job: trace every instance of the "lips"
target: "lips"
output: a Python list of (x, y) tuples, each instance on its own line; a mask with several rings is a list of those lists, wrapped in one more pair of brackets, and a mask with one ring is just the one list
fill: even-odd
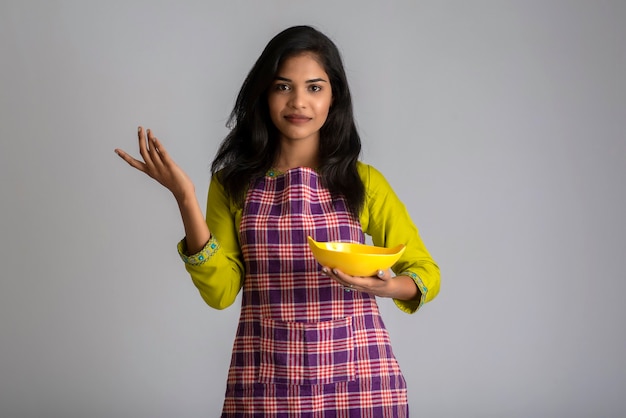
[(297, 124), (305, 123), (311, 120), (312, 118), (303, 115), (293, 114), (289, 114), (291, 115), (287, 115), (284, 117), (288, 122), (292, 123)]

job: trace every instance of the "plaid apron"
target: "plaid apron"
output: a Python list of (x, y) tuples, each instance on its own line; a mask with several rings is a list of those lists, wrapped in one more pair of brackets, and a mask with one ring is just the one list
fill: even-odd
[(318, 241), (364, 242), (364, 235), (359, 222), (347, 211), (344, 199), (332, 199), (330, 193), (322, 185), (316, 172), (308, 168), (296, 168), (275, 177), (265, 176), (250, 188), (246, 197), (239, 233), (246, 271), (243, 289), (241, 314), (234, 344), (222, 417), (355, 417), (408, 417), (408, 410), (405, 381), (393, 355), (387, 331), (379, 314), (375, 297), (358, 291), (348, 292), (334, 280), (321, 274), (321, 268), (312, 255), (306, 241), (309, 235)]

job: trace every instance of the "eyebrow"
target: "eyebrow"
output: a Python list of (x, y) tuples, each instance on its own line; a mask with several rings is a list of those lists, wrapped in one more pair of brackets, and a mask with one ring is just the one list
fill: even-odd
[[(305, 83), (313, 83), (322, 82), (326, 82), (328, 81), (322, 78), (316, 78), (314, 79), (306, 80)], [(292, 80), (284, 77), (278, 76), (277, 77), (276, 75), (275, 80), (285, 81), (288, 82), (292, 82)]]

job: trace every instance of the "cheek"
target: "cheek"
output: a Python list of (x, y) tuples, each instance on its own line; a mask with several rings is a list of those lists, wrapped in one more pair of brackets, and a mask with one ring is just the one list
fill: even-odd
[(320, 108), (320, 112), (324, 113), (326, 116), (327, 117), (330, 112), (330, 108), (332, 105), (332, 99), (330, 99), (324, 103)]

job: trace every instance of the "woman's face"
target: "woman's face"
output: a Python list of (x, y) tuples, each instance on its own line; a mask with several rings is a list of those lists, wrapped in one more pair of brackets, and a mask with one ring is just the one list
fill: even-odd
[(278, 69), (275, 79), (269, 90), (268, 97), (269, 112), (272, 121), (280, 133), (281, 141), (290, 141), (319, 140), (319, 131), (326, 121), (332, 101), (332, 90), (328, 75), (312, 53), (304, 53), (285, 59)]

